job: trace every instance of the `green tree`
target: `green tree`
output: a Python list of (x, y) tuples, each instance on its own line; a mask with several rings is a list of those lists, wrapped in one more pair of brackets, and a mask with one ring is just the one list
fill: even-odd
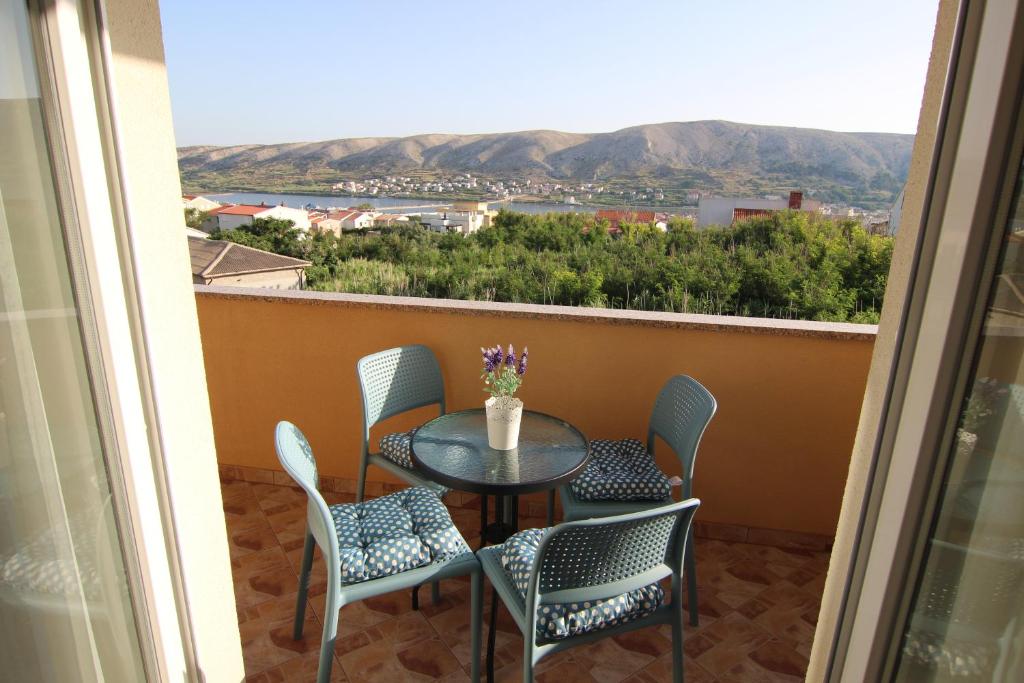
[(184, 209), (184, 213), (185, 223), (187, 227), (195, 229), (201, 229), (209, 216), (208, 212), (201, 211), (197, 209), (189, 207)]
[(591, 306), (730, 315), (875, 322), (883, 300), (893, 238), (871, 234), (855, 223), (830, 221), (799, 212), (786, 212), (739, 222), (735, 226), (697, 230), (691, 219), (670, 219), (666, 233), (646, 224), (624, 224), (621, 236), (609, 236), (607, 223), (582, 214), (535, 215), (501, 210), (488, 228), (467, 237), (455, 233), (437, 234), (415, 226), (396, 227), (376, 235), (302, 235), (286, 222), (258, 222), (223, 234), (225, 238), (309, 260), (313, 265), (308, 271), (310, 286), (315, 289), (444, 298)]

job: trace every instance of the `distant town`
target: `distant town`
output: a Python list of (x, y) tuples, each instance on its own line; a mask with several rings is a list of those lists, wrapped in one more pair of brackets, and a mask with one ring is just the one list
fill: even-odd
[[(480, 177), (467, 172), (439, 178), (425, 178), (406, 175), (383, 175), (337, 182), (331, 185), (331, 195), (352, 199), (351, 204), (363, 204), (355, 200), (400, 199), (426, 199), (438, 215), (453, 214), (449, 223), (431, 221), (433, 215), (417, 211), (407, 214), (423, 218), (427, 225), (453, 229), (469, 233), (484, 225), (460, 220), (460, 214), (484, 212), (502, 207), (504, 203), (557, 205), (563, 212), (570, 207), (585, 213), (593, 213), (603, 208), (622, 210), (648, 210), (669, 216), (677, 215), (693, 218), (699, 227), (731, 224), (734, 218), (722, 214), (720, 207), (742, 209), (774, 209), (787, 207), (788, 196), (773, 194), (739, 198), (721, 197), (704, 190), (683, 188), (670, 190), (649, 186), (632, 187), (613, 182), (562, 182), (513, 177), (500, 179)], [(827, 217), (853, 220), (868, 228), (884, 231), (890, 222), (890, 215), (902, 202), (901, 194), (893, 207), (882, 209), (869, 209), (843, 203), (825, 203), (814, 200), (814, 189), (801, 190), (805, 208)], [(317, 197), (299, 207), (315, 213), (344, 208), (345, 202), (334, 203)], [(377, 216), (347, 222), (345, 229), (363, 229)], [(392, 222), (394, 215), (383, 219)], [(479, 208), (486, 203), (491, 209)], [(342, 220), (331, 216), (328, 220)]]
[[(487, 196), (495, 200), (517, 199), (522, 200), (547, 200), (555, 199), (570, 204), (606, 199), (632, 203), (666, 201), (665, 191), (651, 187), (628, 190), (616, 190), (600, 183), (565, 183), (534, 181), (528, 178), (503, 180), (477, 178), (467, 172), (453, 177), (436, 180), (426, 180), (405, 176), (372, 177), (359, 181), (347, 181), (334, 184), (332, 190), (358, 196), (373, 196), (416, 197), (436, 195), (470, 194)], [(695, 190), (687, 190), (684, 195), (687, 203), (695, 204), (701, 194)]]
[[(264, 203), (257, 205), (223, 203), (201, 195), (184, 195), (184, 209), (203, 213), (202, 222), (196, 226), (205, 231), (228, 230), (250, 222), (255, 218), (278, 218), (291, 220), (300, 231), (327, 231), (339, 236), (346, 232), (365, 231), (401, 223), (411, 223), (436, 232), (458, 232), (466, 236), (486, 227), (506, 201), (571, 205), (581, 213), (596, 213), (597, 220), (607, 220), (611, 234), (616, 234), (620, 222), (650, 223), (663, 231), (673, 217), (691, 219), (698, 229), (732, 225), (736, 221), (784, 210), (804, 211), (832, 219), (851, 220), (876, 233), (892, 234), (895, 230), (903, 193), (889, 211), (869, 210), (843, 204), (827, 204), (807, 197), (803, 191), (791, 191), (788, 196), (766, 195), (755, 197), (715, 197), (692, 189), (686, 196), (693, 204), (659, 210), (643, 203), (663, 199), (663, 194), (651, 188), (631, 191), (609, 189), (603, 184), (538, 182), (530, 180), (487, 180), (465, 173), (443, 180), (423, 182), (407, 176), (384, 176), (336, 183), (333, 188), (340, 196), (369, 200), (346, 207), (324, 202), (308, 202), (302, 206)], [(483, 197), (458, 199), (424, 206), (431, 210), (379, 211), (373, 203), (378, 198), (428, 198), (432, 195), (442, 201), (460, 193), (477, 193)], [(594, 198), (610, 193), (617, 194), (621, 208), (605, 208), (591, 203)]]

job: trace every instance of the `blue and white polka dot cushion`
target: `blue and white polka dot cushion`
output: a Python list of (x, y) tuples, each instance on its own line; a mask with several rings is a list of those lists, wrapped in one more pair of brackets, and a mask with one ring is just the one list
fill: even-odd
[[(76, 596), (82, 593), (88, 599), (98, 599), (100, 592), (100, 583), (95, 561), (95, 536), (97, 532), (95, 520), (71, 519), (67, 532), (70, 536), (74, 553), (73, 559), (66, 549), (67, 537), (63, 530), (59, 533), (53, 529), (45, 530), (7, 554), (0, 556), (0, 586), (22, 595)], [(59, 552), (63, 545), (65, 552)]]
[(590, 442), (592, 455), (584, 470), (571, 484), (572, 491), (578, 499), (590, 501), (663, 501), (671, 495), (671, 485), (667, 476), (658, 469), (653, 458), (639, 441), (631, 439), (617, 441), (607, 440), (594, 440)]
[(446, 508), (436, 494), (427, 488), (418, 487), (408, 489), (361, 503), (334, 505), (330, 508), (338, 538), (341, 564), (341, 580), (343, 584), (351, 584), (396, 574), (457, 556), (471, 551), (454, 524)]
[(380, 452), (383, 457), (400, 466), (407, 469), (413, 469), (414, 466), (411, 459), (411, 442), (416, 429), (413, 429), (408, 432), (388, 434), (380, 440)]
[[(646, 616), (654, 612), (664, 602), (664, 591), (657, 582), (642, 588), (607, 599), (590, 602), (543, 605), (537, 609), (537, 639), (542, 640), (557, 640), (629, 622)], [(547, 529), (529, 529), (517, 533), (507, 540), (501, 549), (501, 559), (503, 567), (519, 593), (525, 599), (530, 573), (535, 562), (537, 550)]]

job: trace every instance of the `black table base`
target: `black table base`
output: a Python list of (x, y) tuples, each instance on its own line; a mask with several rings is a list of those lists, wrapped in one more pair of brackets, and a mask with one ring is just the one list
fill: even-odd
[[(500, 544), (504, 542), (518, 531), (518, 495), (505, 496), (501, 495), (495, 495), (495, 521), (490, 524), (488, 512), (488, 495), (481, 494), (481, 526), (480, 544), (481, 548), (488, 544)], [(487, 679), (488, 683), (494, 683), (494, 654), (496, 638), (497, 614), (500, 607), (496, 588), (492, 588), (491, 595), (491, 606), (488, 635), (486, 663)], [(506, 498), (508, 505), (508, 521), (506, 521)], [(549, 507), (549, 518), (551, 512)]]
[[(489, 498), (486, 494), (481, 494), (480, 548), (490, 544), (501, 544), (518, 531), (518, 495), (509, 496), (495, 495), (495, 520), (492, 524), (489, 520), (488, 502)], [(506, 521), (506, 501), (508, 509), (508, 518)]]

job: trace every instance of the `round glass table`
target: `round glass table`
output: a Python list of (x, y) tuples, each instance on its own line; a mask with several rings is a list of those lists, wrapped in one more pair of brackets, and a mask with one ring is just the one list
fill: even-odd
[[(481, 542), (500, 543), (516, 531), (518, 516), (518, 495), (547, 490), (552, 497), (556, 487), (573, 479), (584, 467), (589, 456), (589, 442), (578, 429), (561, 419), (531, 411), (523, 411), (518, 447), (506, 452), (488, 447), (485, 411), (481, 408), (445, 414), (427, 423), (415, 432), (411, 445), (411, 458), (416, 467), (425, 477), (450, 488), (481, 494)], [(488, 524), (487, 495), (495, 496), (495, 524)]]

